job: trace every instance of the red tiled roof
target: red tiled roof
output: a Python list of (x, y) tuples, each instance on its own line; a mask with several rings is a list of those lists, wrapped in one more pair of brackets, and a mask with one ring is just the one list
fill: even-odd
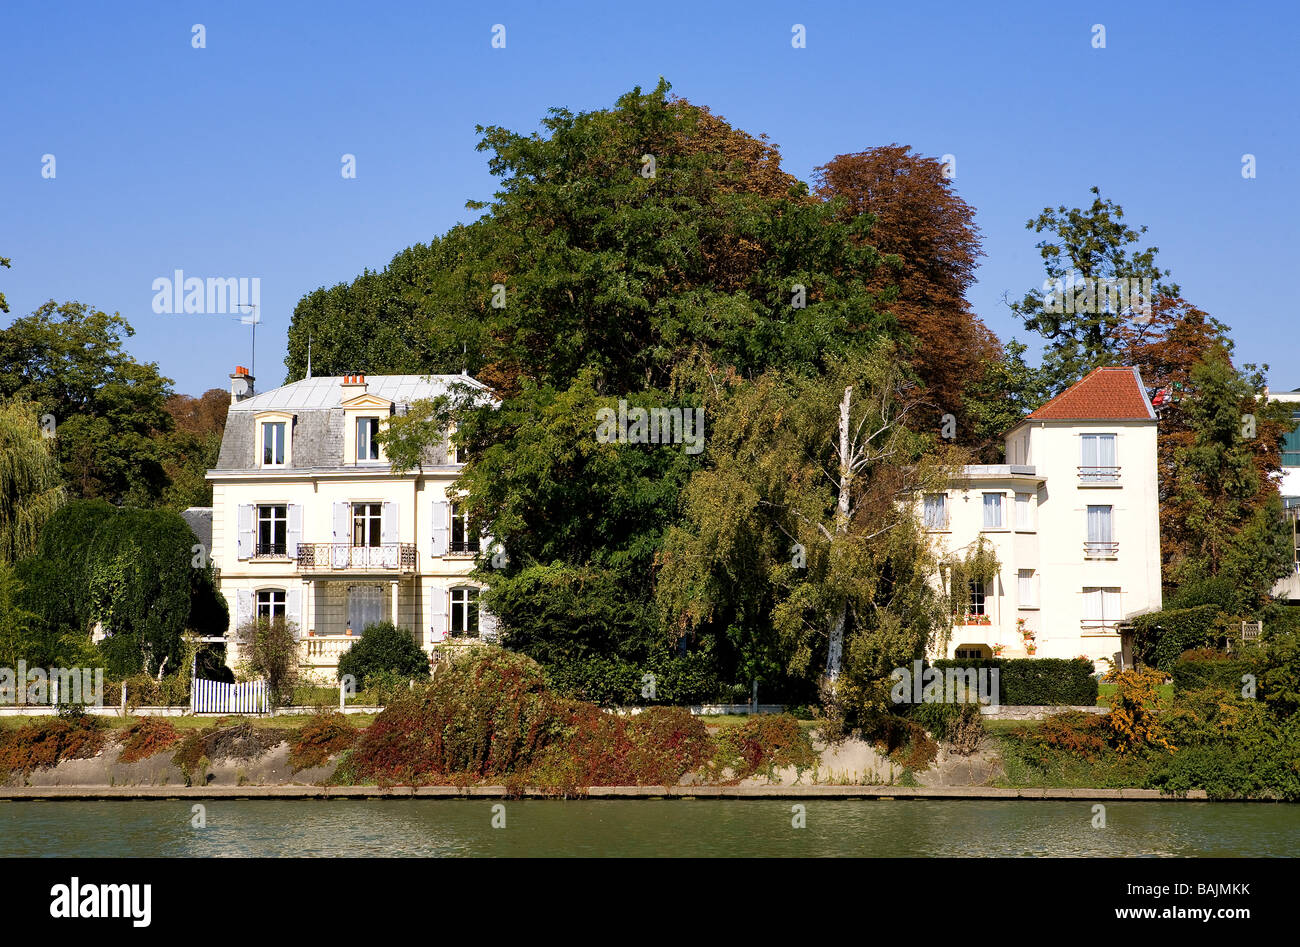
[(1102, 367), (1094, 370), (1078, 382), (1027, 416), (1025, 420), (1153, 420), (1156, 416), (1147, 396), (1137, 369), (1130, 367)]

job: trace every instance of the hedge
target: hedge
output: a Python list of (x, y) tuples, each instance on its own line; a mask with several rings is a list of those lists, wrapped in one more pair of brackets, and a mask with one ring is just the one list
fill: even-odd
[(1222, 633), (1218, 620), (1223, 611), (1219, 605), (1207, 604), (1183, 609), (1170, 609), (1138, 616), (1131, 621), (1135, 629), (1134, 654), (1138, 662), (1170, 673), (1183, 652), (1193, 649), (1216, 645)]
[(1220, 687), (1236, 693), (1243, 687), (1242, 676), (1249, 674), (1258, 679), (1260, 671), (1255, 663), (1247, 660), (1229, 659), (1225, 658), (1208, 660), (1191, 657), (1182, 658), (1175, 662), (1172, 669), (1173, 684), (1176, 694), (1208, 687)]
[(1013, 706), (1045, 705), (1096, 706), (1098, 696), (1098, 681), (1094, 674), (1093, 663), (1085, 659), (1013, 658), (974, 659), (948, 659), (936, 661), (931, 665), (937, 669), (955, 668), (999, 669), (999, 704)]

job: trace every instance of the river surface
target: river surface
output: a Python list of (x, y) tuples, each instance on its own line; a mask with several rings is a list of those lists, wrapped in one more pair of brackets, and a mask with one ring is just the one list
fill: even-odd
[[(656, 800), (431, 800), (216, 800), (203, 802), (206, 826), (195, 827), (194, 801), (0, 801), (0, 856), (362, 856), (663, 856), (1294, 856), (1300, 853), (1300, 805), (1176, 802), (1107, 802), (1104, 828), (1094, 828), (1094, 802), (937, 800), (878, 801)], [(797, 828), (795, 804), (803, 806), (804, 827)]]

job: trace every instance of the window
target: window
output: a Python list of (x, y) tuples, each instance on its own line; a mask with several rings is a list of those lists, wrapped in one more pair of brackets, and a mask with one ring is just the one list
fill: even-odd
[(451, 509), (451, 524), (450, 551), (454, 553), (478, 552), (480, 548), (480, 538), (471, 521), (468, 513), (463, 511), (462, 505), (458, 503), (453, 503)]
[(259, 590), (256, 594), (256, 618), (273, 620), (277, 618), (284, 619), (286, 615), (286, 594), (284, 590)]
[(1084, 587), (1083, 592), (1083, 619), (1082, 624), (1085, 630), (1092, 628), (1105, 631), (1113, 631), (1121, 619), (1120, 604), (1120, 588)]
[(348, 586), (348, 626), (356, 634), (363, 633), (368, 626), (385, 620), (384, 587), (372, 585)]
[(985, 608), (986, 600), (984, 583), (979, 580), (973, 580), (969, 582), (970, 596), (970, 601), (969, 614), (974, 615), (982, 615), (986, 614)]
[(455, 438), (455, 428), (449, 436), (448, 445), (448, 458), (450, 463), (457, 464), (465, 464), (468, 458), (468, 451), (464, 445), (457, 445)]
[(463, 587), (451, 589), (451, 618), (450, 629), (453, 636), (477, 637), (479, 632), (478, 623), (478, 588)]
[(1002, 528), (1004, 524), (1003, 517), (1003, 495), (999, 493), (984, 493), (983, 498), (983, 525), (985, 529), (993, 529)]
[(257, 535), (254, 553), (255, 557), (282, 557), (287, 555), (287, 507), (283, 505), (263, 505), (257, 507)]
[(353, 513), (352, 546), (357, 547), (377, 547), (381, 545), (382, 539), (382, 517), (381, 513), (382, 505), (378, 503), (359, 503), (353, 505)]
[(946, 507), (946, 494), (929, 494), (924, 497), (923, 516), (924, 528), (932, 530), (945, 530), (948, 526)]
[(1116, 434), (1089, 434), (1081, 436), (1081, 461), (1079, 469), (1080, 483), (1116, 483), (1119, 478), (1119, 469), (1116, 465)]
[(1087, 541), (1085, 545), (1085, 558), (1113, 558), (1117, 552), (1117, 543), (1113, 541), (1112, 524), (1112, 515), (1113, 507), (1108, 505), (1088, 505), (1087, 510)]
[(1020, 607), (1037, 607), (1038, 603), (1035, 571), (1031, 569), (1020, 569), (1018, 573), (1018, 598)]
[(262, 426), (262, 466), (283, 466), (285, 462), (285, 442), (286, 422), (279, 421), (277, 422), (265, 422)]
[(1293, 409), (1291, 417), (1293, 422), (1296, 426), (1286, 434), (1282, 446), (1282, 466), (1287, 467), (1300, 467), (1300, 409)]
[(1015, 497), (1016, 505), (1016, 528), (1020, 530), (1034, 530), (1035, 497), (1032, 493), (1017, 493)]
[(377, 438), (379, 431), (379, 417), (361, 417), (356, 420), (356, 460), (361, 461), (376, 461), (380, 460), (379, 444)]

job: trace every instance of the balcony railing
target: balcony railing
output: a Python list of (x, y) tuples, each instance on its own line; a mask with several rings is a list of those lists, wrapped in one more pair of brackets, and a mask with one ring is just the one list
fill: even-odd
[(1081, 624), (1081, 631), (1085, 635), (1118, 634), (1121, 619), (1082, 619)]
[(302, 664), (312, 667), (331, 667), (337, 665), (339, 658), (350, 649), (355, 642), (360, 639), (356, 636), (332, 635), (302, 637), (299, 641), (299, 659)]
[(1084, 558), (1092, 560), (1109, 559), (1117, 558), (1119, 542), (1104, 541), (1086, 541), (1084, 545)]
[(254, 550), (253, 558), (284, 558), (288, 556), (287, 547), (286, 543), (274, 543), (268, 544), (259, 542), (255, 545)]
[(449, 552), (452, 554), (477, 554), (480, 549), (480, 542), (478, 539), (466, 540), (453, 538), (449, 543)]
[(338, 543), (299, 543), (297, 564), (301, 571), (314, 572), (415, 572), (417, 563), (417, 546), (410, 543), (388, 543), (375, 546), (356, 546)]
[(1079, 483), (1084, 484), (1114, 484), (1120, 481), (1120, 466), (1078, 466)]

